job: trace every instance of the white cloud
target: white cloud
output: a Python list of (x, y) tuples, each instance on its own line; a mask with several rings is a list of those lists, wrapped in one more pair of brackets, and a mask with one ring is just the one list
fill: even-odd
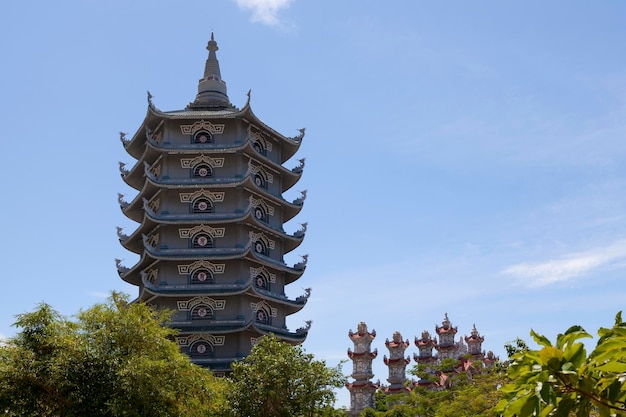
[(90, 291), (88, 292), (89, 296), (102, 299), (106, 299), (112, 294), (109, 292), (94, 291)]
[(530, 287), (536, 287), (549, 285), (558, 282), (566, 281), (576, 277), (581, 276), (601, 267), (608, 266), (617, 261), (626, 259), (626, 240), (620, 240), (610, 245), (598, 248), (585, 252), (574, 253), (566, 255), (558, 259), (537, 263), (522, 263), (508, 267), (503, 272), (508, 275), (515, 277), (521, 282)]
[(275, 26), (279, 24), (279, 20), (277, 14), (280, 10), (288, 7), (292, 0), (234, 0), (240, 9), (248, 10), (252, 10), (252, 22), (259, 22), (266, 25)]

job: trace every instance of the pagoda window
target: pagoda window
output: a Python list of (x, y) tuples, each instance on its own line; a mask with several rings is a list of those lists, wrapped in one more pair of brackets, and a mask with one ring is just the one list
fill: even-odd
[(208, 320), (213, 318), (213, 312), (212, 308), (206, 305), (199, 305), (194, 308), (190, 311), (191, 320)]
[(197, 357), (199, 356), (204, 357), (212, 357), (214, 353), (212, 345), (205, 341), (200, 340), (192, 344), (189, 349), (190, 356)]
[(212, 213), (213, 211), (213, 205), (211, 201), (209, 199), (205, 198), (199, 198), (194, 201), (192, 207), (192, 212), (195, 213)]
[(194, 271), (191, 275), (190, 280), (192, 284), (205, 284), (212, 283), (213, 281), (213, 274), (207, 269), (202, 268)]
[(269, 281), (267, 277), (263, 274), (259, 274), (255, 276), (254, 281), (255, 279), (254, 284), (256, 288), (264, 290), (269, 290)]
[(254, 215), (257, 220), (267, 223), (267, 215), (265, 211), (262, 207), (258, 206), (254, 208)]
[(193, 168), (193, 177), (200, 178), (208, 178), (213, 176), (213, 172), (212, 167), (206, 164), (200, 164)]
[(258, 309), (255, 313), (255, 320), (257, 323), (266, 324), (270, 324), (270, 320), (269, 317), (270, 317), (267, 311), (263, 309)]
[(214, 143), (213, 142), (213, 138), (211, 134), (207, 131), (203, 130), (199, 131), (193, 135), (193, 143), (200, 144)]
[(263, 176), (257, 173), (257, 174), (254, 175), (253, 179), (255, 184), (260, 188), (267, 189), (267, 182)]
[(267, 154), (267, 151), (265, 147), (262, 143), (258, 141), (254, 141), (253, 145), (253, 149), (260, 154), (264, 156), (268, 155)]
[(192, 247), (195, 248), (212, 248), (213, 246), (213, 241), (211, 236), (205, 233), (199, 233), (192, 237)]
[(269, 256), (269, 251), (267, 250), (267, 246), (260, 240), (259, 240), (254, 243), (254, 248), (255, 252), (262, 255)]

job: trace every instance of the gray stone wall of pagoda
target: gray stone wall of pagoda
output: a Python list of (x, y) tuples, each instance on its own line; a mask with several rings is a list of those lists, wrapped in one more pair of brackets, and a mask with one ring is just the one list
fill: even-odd
[(311, 322), (294, 331), (288, 331), (286, 317), (303, 309), (311, 290), (295, 298), (286, 297), (286, 287), (300, 278), (306, 268), (307, 256), (294, 265), (287, 265), (283, 257), (301, 244), (306, 232), (306, 222), (291, 234), (284, 232), (284, 225), (301, 212), (307, 191), (291, 202), (282, 196), (298, 182), (304, 170), (304, 158), (292, 163), (292, 169), (284, 166), (297, 153), (304, 136), (304, 129), (295, 137), (283, 136), (257, 118), (251, 110), (250, 97), (241, 109), (231, 104), (216, 55), (218, 48), (212, 34), (207, 46), (208, 56), (195, 100), (181, 110), (161, 111), (153, 103), (149, 92), (147, 113), (141, 125), (129, 139), (121, 132), (120, 138), (125, 150), (135, 161), (131, 169), (120, 161), (120, 173), (125, 184), (135, 191), (131, 200), (120, 194), (119, 201), (123, 214), (138, 225), (129, 235), (118, 227), (118, 236), (123, 247), (140, 258), (135, 264), (128, 267), (116, 260), (118, 272), (123, 280), (138, 287), (138, 299), (160, 308), (168, 308), (174, 311), (172, 326), (180, 330), (176, 341), (195, 363), (209, 367), (218, 374), (230, 371), (230, 363), (246, 356), (260, 336), (272, 333), (288, 343), (297, 344), (305, 341)]

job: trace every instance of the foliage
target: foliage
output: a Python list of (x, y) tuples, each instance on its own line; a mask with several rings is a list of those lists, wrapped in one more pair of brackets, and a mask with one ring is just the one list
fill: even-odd
[(527, 350), (515, 354), (509, 369), (509, 375), (514, 381), (502, 389), (504, 396), (497, 408), (505, 416), (564, 416), (573, 415), (582, 416), (597, 415), (601, 416), (626, 415), (626, 326), (620, 312), (616, 316), (614, 326), (610, 329), (600, 328), (598, 332), (599, 339), (595, 348), (588, 357), (584, 346), (580, 339), (591, 337), (581, 326), (572, 326), (563, 334), (559, 334), (554, 346), (547, 338), (532, 331), (531, 335), (542, 348), (538, 350)]
[(504, 347), (507, 353), (508, 358), (512, 358), (516, 354), (525, 352), (529, 350), (529, 349), (525, 341), (518, 337), (514, 341), (510, 341), (505, 343)]
[(33, 312), (18, 315), (15, 325), (21, 331), (0, 348), (0, 410), (7, 416), (203, 416), (220, 415), (228, 408), (225, 401), (228, 382), (215, 380), (209, 371), (192, 364), (172, 340), (174, 331), (164, 325), (169, 319), (169, 313), (154, 310), (141, 303), (129, 303), (126, 296), (113, 293), (106, 304), (99, 304), (78, 314), (76, 322), (66, 319), (46, 304), (42, 304)]
[(331, 413), (331, 407), (335, 400), (334, 388), (342, 387), (345, 381), (340, 369), (328, 368), (323, 361), (314, 360), (313, 355), (305, 353), (301, 346), (291, 346), (272, 335), (263, 337), (253, 348), (249, 356), (240, 362), (233, 363), (231, 400), (235, 415), (243, 417), (267, 416), (286, 417), (322, 416)]
[[(477, 367), (475, 373), (471, 374), (463, 372), (451, 373), (449, 378), (452, 382), (448, 389), (431, 389), (419, 386), (407, 395), (397, 395), (387, 396), (380, 391), (376, 393), (376, 410), (367, 409), (362, 412), (360, 416), (373, 417), (406, 416), (439, 417), (497, 416), (492, 409), (499, 401), (502, 395), (497, 388), (507, 382), (506, 373), (499, 367), (488, 369)], [(442, 372), (442, 369), (449, 369), (453, 362), (447, 361), (440, 366), (432, 366), (430, 372)], [(408, 372), (417, 375), (421, 375), (428, 370), (422, 365), (418, 365)]]

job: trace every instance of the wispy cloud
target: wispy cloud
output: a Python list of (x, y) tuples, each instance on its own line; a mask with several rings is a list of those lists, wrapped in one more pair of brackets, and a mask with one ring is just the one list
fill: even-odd
[(111, 293), (104, 292), (98, 291), (90, 291), (88, 292), (89, 296), (97, 298), (104, 299), (108, 298), (111, 294)]
[(270, 26), (277, 26), (280, 22), (277, 15), (280, 10), (288, 7), (293, 0), (234, 0), (240, 9), (252, 11), (252, 16), (251, 18), (253, 22), (258, 22)]
[(589, 273), (599, 268), (609, 266), (620, 260), (626, 260), (626, 240), (619, 240), (608, 246), (593, 249), (588, 251), (569, 254), (557, 259), (536, 263), (522, 263), (510, 266), (502, 272), (517, 279), (521, 282), (530, 287), (535, 287), (544, 286), (572, 279)]

